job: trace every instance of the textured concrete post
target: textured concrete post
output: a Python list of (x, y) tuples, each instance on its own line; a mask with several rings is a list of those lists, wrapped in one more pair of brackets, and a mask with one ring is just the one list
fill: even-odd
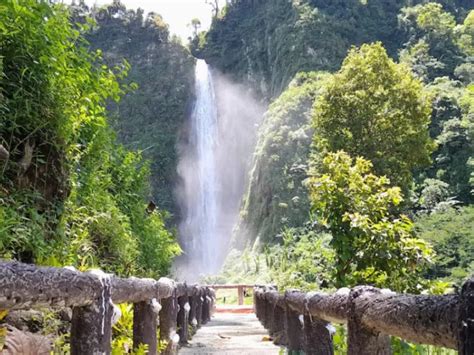
[(177, 320), (178, 334), (180, 337), (180, 344), (186, 344), (190, 340), (189, 327), (189, 319), (190, 309), (189, 298), (187, 294), (186, 294), (178, 298), (179, 310)]
[(197, 293), (196, 300), (196, 314), (197, 328), (200, 328), (202, 324), (202, 315), (203, 303), (204, 299), (202, 289), (199, 289), (199, 292)]
[(462, 288), (461, 295), (460, 305), (459, 310), (459, 340), (458, 339), (459, 347), (459, 355), (470, 355), (474, 354), (474, 277), (473, 277), (465, 283)]
[(254, 293), (254, 307), (256, 315), (260, 322), (263, 324), (265, 316), (265, 301), (263, 298), (264, 295), (261, 288), (255, 288)]
[(208, 289), (204, 289), (203, 295), (202, 298), (203, 299), (202, 304), (202, 317), (201, 315), (202, 321), (201, 319), (202, 324), (206, 324), (210, 319), (210, 306), (211, 308), (210, 300), (209, 291)]
[(275, 304), (273, 311), (273, 326), (270, 333), (274, 339), (274, 343), (277, 345), (287, 345), (288, 343), (285, 328), (285, 322), (286, 314), (285, 310), (281, 307)]
[(140, 345), (144, 344), (148, 345), (148, 353), (151, 355), (157, 354), (157, 330), (158, 322), (156, 308), (151, 301), (145, 301), (143, 302), (135, 303), (133, 306), (133, 348), (137, 349)]
[(303, 347), (306, 355), (333, 355), (334, 353), (332, 335), (328, 329), (329, 323), (315, 318), (305, 314), (304, 319), (304, 342)]
[(352, 288), (349, 295), (348, 333), (348, 355), (372, 354), (383, 355), (391, 355), (390, 337), (375, 331), (373, 331), (364, 327), (361, 321), (363, 314), (370, 305), (367, 299), (370, 299), (370, 295), (381, 293), (380, 290), (372, 287), (364, 286)]
[(303, 349), (302, 345), (303, 339), (303, 333), (302, 324), (299, 317), (299, 314), (295, 312), (287, 305), (285, 305), (285, 330), (288, 343), (287, 345), (289, 354), (299, 354)]
[(190, 307), (189, 318), (188, 320), (191, 327), (191, 336), (195, 334), (196, 333), (198, 324), (197, 321), (198, 296), (198, 289), (197, 285), (192, 287), (192, 292), (190, 293), (189, 300)]
[(238, 305), (243, 305), (244, 303), (244, 288), (241, 286), (239, 286), (238, 289)]
[(101, 280), (102, 290), (101, 296), (91, 305), (73, 308), (71, 330), (71, 355), (96, 354), (111, 354), (111, 335), (112, 331), (111, 326), (113, 311), (113, 307), (110, 301), (111, 291), (110, 280), (105, 277)]
[(160, 324), (160, 341), (167, 342), (167, 348), (161, 353), (166, 355), (171, 354), (176, 354), (178, 342), (176, 338), (178, 337), (176, 330), (177, 323), (178, 305), (176, 294), (176, 290), (175, 289), (171, 297), (161, 300), (162, 308), (159, 314)]
[(275, 307), (269, 300), (265, 299), (265, 308), (264, 313), (265, 317), (263, 321), (263, 323), (264, 327), (270, 331), (270, 335), (274, 325), (274, 309)]

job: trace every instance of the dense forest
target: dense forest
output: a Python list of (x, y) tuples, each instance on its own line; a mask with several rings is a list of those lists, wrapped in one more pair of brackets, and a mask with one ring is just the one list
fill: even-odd
[[(215, 18), (211, 29), (196, 36), (192, 43), (192, 50), (232, 77), (245, 81), (271, 103), (261, 129), (239, 222), (233, 237), (234, 247), (247, 249), (249, 264), (258, 264), (263, 258), (272, 276), (281, 278), (281, 284), (310, 287), (367, 282), (392, 286), (402, 280), (398, 288), (415, 290), (424, 280), (418, 279), (410, 286), (409, 276), (417, 267), (429, 279), (440, 279), (458, 282), (473, 272), (473, 181), (473, 78), (474, 13), (467, 2), (448, 2), (358, 1), (346, 2), (288, 1), (234, 1)], [(359, 250), (376, 237), (377, 250)], [(384, 201), (366, 198), (390, 194)], [(411, 258), (416, 261), (407, 269), (406, 262)], [(265, 258), (251, 251), (265, 251)], [(249, 267), (243, 278), (256, 269)], [(230, 265), (240, 262), (231, 257)], [(335, 266), (329, 273), (328, 264)]]
[[(179, 144), (187, 130), (194, 97), (194, 70), (196, 58), (205, 59), (217, 73), (248, 88), (248, 93), (267, 108), (258, 129), (255, 149), (229, 253), (221, 274), (206, 277), (214, 282), (275, 282), (278, 286), (314, 290), (369, 284), (401, 292), (441, 294), (452, 290), (474, 272), (474, 13), (472, 0), (415, 1), (411, 0), (233, 0), (214, 13), (209, 31), (195, 31), (188, 44), (172, 34), (160, 14), (128, 9), (119, 1), (100, 7), (89, 7), (82, 1), (68, 5), (40, 0), (8, 0), (0, 2), (0, 259), (52, 266), (72, 266), (80, 270), (99, 268), (119, 275), (153, 277), (169, 275), (174, 258), (182, 252), (175, 235), (181, 213), (175, 191), (178, 180)], [(114, 347), (119, 354), (130, 342), (131, 324), (122, 324)], [(59, 325), (47, 330), (60, 334), (57, 347), (64, 351), (64, 332)], [(423, 354), (421, 349), (402, 343), (403, 353)], [(130, 323), (130, 308), (122, 308)]]
[(74, 22), (85, 22), (87, 18), (93, 18), (95, 22), (94, 27), (84, 35), (93, 50), (100, 50), (106, 64), (112, 68), (125, 60), (130, 66), (125, 83), (135, 85), (134, 89), (122, 98), (117, 104), (108, 106), (109, 114), (113, 120), (112, 125), (117, 132), (119, 141), (129, 149), (142, 151), (144, 158), (150, 161), (152, 196), (154, 203), (171, 214), (173, 225), (177, 220), (179, 212), (173, 193), (173, 187), (177, 179), (176, 167), (178, 163), (177, 142), (185, 124), (185, 119), (192, 101), (194, 74), (194, 59), (186, 48), (181, 43), (181, 39), (170, 35), (168, 27), (159, 14), (151, 13), (145, 15), (143, 10), (127, 10), (125, 6), (119, 2), (99, 8), (90, 8), (83, 2), (72, 7)]
[[(1, 18), (1, 142), (5, 155), (2, 160), (0, 223), (0, 254), (2, 258), (12, 258), (41, 265), (72, 265), (82, 269), (97, 266), (122, 274), (160, 275), (166, 273), (179, 249), (172, 234), (165, 226), (169, 213), (175, 213), (176, 209), (169, 186), (176, 175), (177, 154), (174, 145), (185, 117), (192, 80), (193, 60), (188, 51), (174, 39), (170, 39), (167, 28), (158, 15), (150, 14), (145, 19), (142, 12), (128, 11), (118, 2), (108, 7), (88, 9), (83, 3), (69, 8), (61, 5), (51, 6), (46, 2), (28, 1), (22, 2), (10, 1), (2, 5)], [(123, 41), (131, 40), (124, 33), (133, 38), (137, 48), (124, 47)], [(160, 209), (146, 208), (151, 199), (158, 205)], [(148, 81), (141, 78), (154, 76), (160, 79)]]

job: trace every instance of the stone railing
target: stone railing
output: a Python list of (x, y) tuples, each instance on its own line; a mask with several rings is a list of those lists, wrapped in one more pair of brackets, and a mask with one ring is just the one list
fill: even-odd
[(157, 331), (159, 327), (160, 341), (168, 345), (162, 353), (169, 354), (175, 353), (179, 343), (186, 343), (191, 337), (190, 331), (194, 331), (209, 320), (214, 308), (215, 294), (213, 290), (207, 287), (177, 283), (170, 279), (162, 278), (157, 281), (153, 279), (127, 278), (120, 278), (97, 271), (81, 272), (66, 268), (49, 268), (12, 262), (0, 262), (0, 309), (7, 310), (72, 307), (72, 317), (70, 342), (71, 354), (111, 354), (112, 324), (114, 313), (114, 304), (133, 303), (133, 345), (135, 349), (142, 344), (147, 344), (149, 354), (156, 354), (158, 347)]
[(257, 316), (277, 344), (286, 346), (291, 353), (302, 351), (308, 355), (328, 355), (334, 353), (332, 335), (335, 330), (331, 323), (347, 324), (348, 355), (373, 354), (391, 354), (390, 336), (395, 336), (414, 343), (426, 344), (454, 349), (463, 355), (474, 355), (474, 277), (464, 284), (459, 294), (436, 296), (397, 294), (393, 292), (366, 286), (361, 286), (350, 289), (341, 289), (332, 294), (315, 292), (305, 293), (295, 290), (289, 290), (280, 294), (273, 286), (260, 286), (254, 288), (254, 305)]
[(253, 289), (256, 285), (244, 284), (217, 284), (213, 285), (206, 285), (209, 287), (215, 290), (216, 292), (221, 289), (237, 289), (238, 301), (238, 305), (243, 305), (244, 303), (245, 291), (249, 289)]

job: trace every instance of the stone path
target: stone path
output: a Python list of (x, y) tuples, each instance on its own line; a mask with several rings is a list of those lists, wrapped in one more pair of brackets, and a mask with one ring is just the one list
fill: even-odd
[(280, 348), (276, 346), (269, 340), (267, 332), (260, 324), (254, 314), (215, 313), (211, 321), (201, 328), (197, 332), (188, 346), (180, 349), (179, 354), (213, 354), (270, 355), (276, 355), (280, 354)]

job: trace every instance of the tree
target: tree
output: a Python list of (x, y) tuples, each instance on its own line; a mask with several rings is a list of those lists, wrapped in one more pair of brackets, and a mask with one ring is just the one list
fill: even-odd
[(195, 38), (198, 34), (199, 29), (201, 26), (201, 21), (197, 18), (193, 18), (189, 26), (191, 26), (193, 30), (193, 35)]
[[(466, 100), (469, 90), (458, 81), (451, 80), (446, 77), (436, 78), (436, 79), (426, 87), (433, 98), (433, 108), (430, 127), (430, 134), (437, 144), (437, 148), (432, 155), (432, 164), (428, 168), (418, 172), (416, 179), (419, 184), (420, 196), (419, 206), (424, 209), (438, 208), (434, 205), (426, 204), (425, 192), (433, 190), (430, 188), (425, 191), (426, 185), (432, 185), (434, 179), (447, 184), (445, 199), (437, 202), (444, 204), (447, 200), (451, 203), (458, 202), (469, 203), (473, 198), (471, 191), (470, 176), (473, 170), (469, 162), (474, 153), (474, 144), (471, 136), (473, 129), (473, 115), (469, 111), (469, 104)], [(424, 178), (428, 181), (423, 182)]]
[(310, 179), (310, 189), (313, 208), (319, 222), (331, 232), (332, 236), (331, 244), (335, 251), (335, 271), (336, 286), (351, 286), (368, 283), (381, 287), (389, 287), (399, 291), (416, 290), (418, 279), (418, 273), (428, 261), (431, 251), (427, 244), (415, 237), (411, 220), (407, 216), (394, 214), (390, 211), (402, 201), (402, 196), (398, 187), (390, 187), (390, 180), (385, 177), (379, 177), (371, 173), (372, 164), (361, 156), (353, 160), (346, 152), (340, 151), (336, 153), (329, 153), (323, 160), (320, 172)]
[(467, 206), (459, 209), (449, 208), (444, 211), (430, 214), (421, 214), (416, 220), (416, 228), (420, 238), (427, 241), (432, 244), (436, 253), (435, 262), (431, 265), (427, 271), (427, 276), (431, 278), (447, 278), (460, 284), (466, 278), (474, 273), (474, 230), (472, 227), (474, 224), (474, 206)]
[(466, 55), (470, 56), (474, 56), (474, 10), (471, 10), (464, 21), (464, 23), (460, 26), (458, 26), (457, 31), (459, 35), (458, 44), (461, 49)]
[(219, 0), (205, 0), (205, 3), (211, 6), (213, 13), (213, 17), (216, 18), (219, 14)]
[[(458, 36), (456, 29), (456, 22), (455, 18), (451, 13), (444, 11), (442, 4), (431, 2), (411, 7), (403, 8), (399, 17), (400, 28), (406, 33), (408, 40), (400, 55), (407, 62), (418, 62), (423, 61), (423, 57), (429, 56), (431, 59), (425, 68), (427, 79), (432, 80), (438, 76), (453, 75), (454, 70), (462, 61), (463, 55), (456, 41)], [(425, 51), (420, 52), (419, 48), (424, 48)]]
[(369, 45), (364, 45), (359, 49), (352, 49), (343, 64), (342, 69), (330, 79), (322, 96), (316, 103), (314, 109), (315, 145), (321, 152), (343, 150), (354, 156), (361, 156), (372, 161), (376, 174), (385, 175), (395, 184), (407, 190), (411, 182), (413, 169), (427, 165), (430, 161), (430, 154), (435, 147), (429, 136), (428, 127), (431, 110), (429, 96), (425, 93), (419, 80), (415, 79), (406, 66), (394, 63), (388, 56), (380, 42)]

